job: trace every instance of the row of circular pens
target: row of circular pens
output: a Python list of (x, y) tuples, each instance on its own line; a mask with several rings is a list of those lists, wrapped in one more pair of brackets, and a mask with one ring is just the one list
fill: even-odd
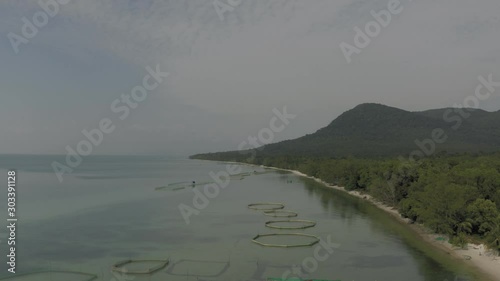
[[(257, 211), (262, 211), (265, 216), (287, 218), (282, 220), (273, 220), (265, 222), (265, 227), (282, 230), (293, 230), (310, 228), (315, 226), (316, 222), (310, 220), (294, 219), (290, 219), (299, 215), (294, 211), (284, 210), (285, 205), (281, 203), (267, 202), (260, 203), (253, 203), (248, 205), (248, 208)], [(302, 233), (278, 232), (273, 233), (257, 234), (251, 241), (255, 243), (267, 247), (279, 247), (283, 248), (300, 247), (306, 247), (311, 246), (319, 242), (320, 238), (314, 235)], [(310, 238), (312, 241), (301, 243), (288, 244), (266, 243), (259, 241), (264, 237), (269, 237), (272, 236), (280, 236), (284, 237), (289, 236), (296, 236)]]

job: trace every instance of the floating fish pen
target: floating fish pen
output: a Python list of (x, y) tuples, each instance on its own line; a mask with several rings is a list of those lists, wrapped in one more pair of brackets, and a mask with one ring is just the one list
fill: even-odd
[[(112, 266), (112, 271), (121, 273), (126, 274), (151, 274), (156, 272), (164, 268), (169, 264), (169, 260), (165, 260), (127, 260), (121, 261)], [(124, 267), (127, 265), (133, 264), (134, 263), (158, 263), (158, 265), (142, 270), (129, 270)]]
[[(312, 246), (316, 244), (320, 241), (320, 238), (314, 235), (307, 234), (301, 233), (271, 233), (267, 234), (259, 234), (255, 236), (251, 241), (261, 246), (270, 247), (290, 248), (295, 247), (307, 247)], [(269, 237), (271, 236), (296, 236), (312, 238), (313, 239), (309, 242), (306, 243), (288, 244), (264, 243), (259, 241), (258, 240), (263, 237)]]
[(248, 172), (244, 172), (242, 173), (236, 174), (232, 174), (231, 173), (230, 178), (234, 179), (235, 178), (242, 178), (252, 175), (252, 174)]
[[(171, 265), (167, 271), (168, 274), (174, 276), (184, 276), (188, 277), (188, 276), (200, 278), (215, 278), (219, 277), (224, 274), (228, 270), (230, 266), (230, 262), (220, 261), (195, 260), (187, 259), (183, 259), (178, 261), (177, 261)], [(213, 272), (207, 273), (200, 272), (201, 264), (208, 264), (211, 269), (214, 269)], [(184, 267), (189, 267), (190, 262), (195, 270), (191, 271), (185, 272), (181, 269), (175, 269), (184, 263)], [(220, 268), (217, 268), (217, 265), (220, 265)]]
[[(304, 229), (314, 227), (316, 224), (316, 222), (308, 220), (278, 220), (274, 221), (267, 221), (265, 224), (266, 227), (277, 229)], [(282, 226), (278, 226), (274, 224), (280, 224), (278, 223), (296, 224), (298, 223), (299, 225)]]
[(193, 188), (195, 187), (210, 184), (215, 182), (202, 182), (198, 183), (194, 182), (178, 182), (176, 183), (172, 183), (165, 186), (156, 187), (155, 190), (159, 191), (164, 190), (168, 190), (173, 191), (185, 189), (190, 187)]
[(266, 211), (270, 211), (275, 210), (284, 209), (284, 204), (280, 203), (268, 202), (265, 202), (261, 203), (253, 203), (248, 205), (248, 208), (253, 210)]
[(264, 174), (273, 173), (276, 171), (272, 170), (267, 170), (265, 171), (254, 171), (253, 174), (256, 175), (260, 175)]
[[(61, 278), (64, 278), (64, 280), (75, 280), (76, 275), (85, 278), (80, 281), (90, 281), (95, 280), (98, 276), (94, 274), (76, 271), (38, 271), (40, 272), (24, 273), (17, 273), (13, 276), (4, 278), (0, 278), (0, 280), (13, 280), (11, 281), (20, 280), (24, 280), (32, 276), (37, 280), (47, 280), (54, 280), (54, 275), (61, 275)], [(47, 277), (40, 277), (45, 276)]]
[(292, 211), (284, 210), (271, 210), (269, 211), (264, 211), (264, 215), (274, 217), (297, 217), (298, 215), (298, 213)]

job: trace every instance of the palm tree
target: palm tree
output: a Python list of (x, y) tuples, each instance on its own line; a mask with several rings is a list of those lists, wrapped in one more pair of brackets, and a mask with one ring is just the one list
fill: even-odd
[(466, 221), (461, 222), (457, 224), (457, 233), (463, 233), (470, 234), (472, 231), (472, 222), (471, 224), (470, 219), (466, 219)]
[(488, 248), (496, 250), (498, 255), (500, 256), (500, 216), (493, 230), (488, 233), (487, 240), (487, 244)]

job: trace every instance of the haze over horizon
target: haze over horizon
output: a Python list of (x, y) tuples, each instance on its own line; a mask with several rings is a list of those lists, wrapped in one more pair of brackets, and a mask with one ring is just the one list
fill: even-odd
[[(0, 154), (66, 154), (65, 145), (75, 146), (83, 138), (82, 131), (97, 128), (102, 118), (112, 118), (117, 130), (105, 136), (102, 144), (95, 148), (93, 154), (154, 154), (185, 155), (210, 151), (233, 150), (244, 140), (270, 124), (274, 108), (281, 109), (286, 106), (288, 112), (298, 116), (281, 132), (276, 134), (274, 142), (299, 137), (324, 127), (339, 115), (361, 103), (374, 102), (412, 111), (451, 107), (463, 103), (465, 98), (473, 94), (481, 76), (493, 75), (493, 81), (500, 81), (500, 6), (496, 0), (466, 1), (417, 1), (401, 0), (402, 12), (393, 16), (390, 24), (348, 63), (339, 47), (342, 42), (353, 44), (354, 27), (362, 27), (373, 18), (369, 11), (379, 11), (387, 8), (389, 0), (293, 1), (243, 1), (221, 19), (212, 1), (164, 1), (156, 0), (134, 1), (72, 1), (60, 7), (60, 11), (26, 44), (21, 44), (16, 55), (8, 37), (9, 33), (21, 34), (24, 16), (31, 20), (40, 7), (37, 1), (0, 1), (0, 60), (2, 64), (0, 71)], [(154, 69), (157, 65), (170, 75), (122, 121), (110, 108), (112, 102), (142, 82), (147, 66)], [(489, 111), (500, 110), (500, 89), (486, 101), (479, 104), (479, 108)]]

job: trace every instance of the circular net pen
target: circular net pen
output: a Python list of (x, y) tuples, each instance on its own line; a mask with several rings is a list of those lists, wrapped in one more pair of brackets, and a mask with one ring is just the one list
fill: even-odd
[(216, 278), (221, 276), (226, 273), (230, 266), (230, 261), (220, 261), (200, 260), (182, 259), (172, 264), (167, 270), (167, 274), (175, 276), (196, 277), (199, 281), (199, 278)]
[[(126, 274), (152, 274), (164, 268), (169, 264), (169, 260), (165, 260), (125, 260), (117, 263), (113, 265), (111, 269), (112, 271), (121, 273)], [(157, 265), (150, 267), (147, 268), (143, 270), (127, 270), (126, 265), (134, 264), (135, 263), (158, 263)]]
[(233, 179), (243, 179), (245, 177), (252, 175), (251, 173), (247, 172), (242, 172), (244, 173), (234, 174), (230, 175), (230, 178)]
[(284, 209), (284, 204), (280, 203), (268, 202), (265, 202), (261, 203), (253, 203), (248, 205), (248, 208), (253, 210), (264, 211), (270, 211), (275, 210)]
[[(267, 221), (265, 224), (266, 227), (277, 229), (304, 229), (314, 227), (316, 224), (316, 222), (308, 220), (278, 220), (274, 221)], [(275, 224), (279, 224), (282, 223), (289, 224), (289, 226), (281, 226)]]
[[(312, 246), (316, 244), (320, 241), (320, 238), (314, 235), (307, 234), (301, 233), (270, 233), (268, 234), (259, 234), (255, 236), (252, 240), (252, 242), (256, 243), (256, 244), (267, 247), (289, 248), (300, 247), (307, 247)], [(270, 237), (272, 236), (291, 236), (304, 237), (311, 238), (311, 241), (302, 243), (288, 244), (266, 243), (259, 241), (260, 238), (265, 237)]]
[(280, 209), (276, 210), (264, 211), (264, 215), (274, 217), (289, 217), (287, 218), (293, 217), (297, 217), (298, 215), (298, 213), (291, 211), (285, 210), (281, 210)]
[[(0, 278), (0, 280), (13, 280), (11, 281), (20, 280), (30, 280), (32, 276), (34, 280), (70, 280), (87, 281), (91, 281), (97, 279), (98, 277), (97, 275), (83, 272), (73, 271), (38, 271), (40, 272), (24, 273), (16, 273), (15, 276)], [(63, 279), (53, 279), (59, 277)], [(77, 278), (79, 275), (82, 279)]]
[(266, 170), (262, 171), (254, 171), (253, 174), (255, 175), (259, 175), (271, 173), (276, 172), (273, 170)]
[(179, 182), (175, 183), (172, 183), (165, 186), (154, 187), (156, 191), (160, 191), (164, 190), (173, 191), (180, 190), (188, 188), (192, 188), (200, 186), (208, 185), (215, 182), (198, 182), (200, 183), (194, 182)]

